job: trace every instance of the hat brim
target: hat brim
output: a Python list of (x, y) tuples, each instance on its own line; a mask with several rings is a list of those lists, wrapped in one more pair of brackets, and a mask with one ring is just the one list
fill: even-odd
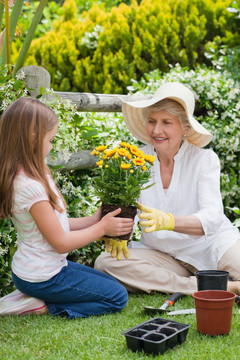
[[(166, 97), (160, 97), (138, 101), (128, 102), (122, 102), (122, 112), (127, 126), (130, 131), (137, 139), (146, 144), (150, 144), (151, 140), (146, 131), (146, 123), (144, 115), (144, 109), (162, 100)], [(191, 128), (186, 137), (187, 141), (199, 147), (203, 147), (207, 145), (212, 139), (213, 135), (196, 120), (192, 115), (188, 114), (184, 101), (179, 98), (175, 96), (174, 97), (166, 96), (174, 100), (175, 100), (182, 105), (186, 112)]]

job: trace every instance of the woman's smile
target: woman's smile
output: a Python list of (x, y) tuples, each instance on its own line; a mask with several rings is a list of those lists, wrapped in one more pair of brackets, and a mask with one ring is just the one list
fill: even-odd
[(153, 137), (153, 140), (157, 142), (162, 142), (167, 140), (169, 138), (165, 137)]
[(150, 113), (148, 117), (146, 126), (146, 130), (151, 140), (152, 145), (155, 147), (156, 152), (163, 150), (166, 150), (175, 154), (179, 149), (181, 145), (183, 136), (184, 135), (184, 131), (180, 122), (177, 117), (171, 114), (166, 111), (159, 111)]

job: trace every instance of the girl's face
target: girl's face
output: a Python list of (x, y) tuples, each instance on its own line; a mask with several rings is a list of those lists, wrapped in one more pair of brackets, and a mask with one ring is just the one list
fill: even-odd
[(48, 155), (52, 148), (52, 142), (57, 132), (58, 126), (58, 124), (56, 124), (53, 129), (46, 133), (46, 134), (43, 141), (43, 154), (44, 158)]
[(177, 153), (181, 145), (183, 136), (186, 132), (184, 131), (180, 122), (177, 117), (167, 112), (168, 111), (161, 111), (153, 112), (149, 114), (147, 121), (146, 128), (148, 134), (151, 139), (151, 143), (154, 147), (156, 152), (165, 152), (173, 154)]

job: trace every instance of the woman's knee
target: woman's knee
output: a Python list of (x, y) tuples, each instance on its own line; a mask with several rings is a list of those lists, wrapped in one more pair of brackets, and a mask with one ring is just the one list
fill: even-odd
[(218, 266), (218, 270), (224, 270), (229, 272), (230, 273), (230, 277), (235, 281), (240, 280), (240, 259), (239, 255), (240, 251), (240, 239), (238, 242), (225, 252), (221, 259), (219, 261)]
[(109, 258), (109, 254), (107, 253), (102, 253), (95, 261), (94, 265), (94, 269), (99, 270), (97, 271), (105, 272), (106, 266), (106, 265), (109, 261), (108, 262)]

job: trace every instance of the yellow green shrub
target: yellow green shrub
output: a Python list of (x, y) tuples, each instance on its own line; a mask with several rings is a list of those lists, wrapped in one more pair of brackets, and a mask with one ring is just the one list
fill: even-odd
[(26, 65), (33, 64), (42, 66), (48, 70), (51, 76), (52, 87), (56, 90), (69, 91), (78, 91), (104, 93), (126, 93), (126, 88), (130, 83), (131, 79), (139, 80), (146, 73), (157, 68), (164, 72), (170, 71), (168, 67), (177, 63), (183, 66), (188, 66), (192, 68), (205, 61), (204, 50), (207, 43), (212, 41), (217, 37), (221, 41), (235, 44), (240, 41), (236, 23), (232, 20), (234, 15), (227, 11), (227, 7), (231, 5), (232, 0), (144, 0), (139, 4), (135, 1), (129, 6), (123, 3), (118, 7), (112, 8), (110, 12), (106, 12), (103, 7), (96, 5), (77, 19), (75, 0), (66, 0), (64, 4), (64, 13), (63, 18), (55, 23), (51, 31), (41, 38), (33, 41), (29, 54)]

